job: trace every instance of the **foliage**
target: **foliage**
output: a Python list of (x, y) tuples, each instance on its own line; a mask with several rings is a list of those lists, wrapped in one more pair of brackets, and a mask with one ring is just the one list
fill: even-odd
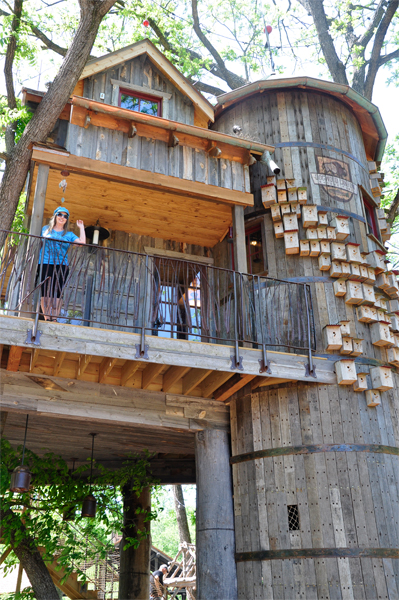
[[(179, 543), (179, 536), (175, 510), (173, 496), (170, 486), (158, 487), (154, 493), (152, 502), (154, 509), (158, 512), (158, 516), (151, 524), (151, 535), (153, 545), (157, 548), (173, 558), (177, 554)], [(190, 532), (193, 543), (195, 543), (195, 486), (188, 486), (183, 486), (185, 497), (186, 510), (188, 518)]]
[(9, 124), (14, 122), (16, 123), (15, 136), (15, 142), (18, 142), (27, 124), (31, 119), (33, 115), (32, 111), (30, 109), (23, 105), (20, 99), (16, 98), (17, 108), (13, 109), (8, 108), (6, 97), (0, 95), (0, 131), (4, 131), (5, 127)]
[[(29, 466), (33, 476), (31, 490), (26, 494), (13, 494), (9, 489), (11, 472), (21, 461), (21, 446), (15, 451), (4, 437), (1, 442), (1, 460), (0, 491), (2, 506), (5, 516), (2, 521), (3, 531), (3, 542), (9, 546), (11, 539), (16, 545), (28, 537), (36, 539), (37, 545), (44, 548), (43, 558), (50, 560), (57, 555), (58, 563), (66, 567), (66, 577), (73, 571), (80, 573), (83, 580), (86, 575), (77, 568), (87, 558), (98, 556), (104, 558), (107, 551), (113, 547), (110, 537), (112, 532), (120, 532), (123, 524), (123, 507), (121, 499), (121, 488), (128, 484), (138, 496), (146, 486), (156, 483), (149, 473), (149, 455), (128, 457), (119, 470), (111, 471), (98, 463), (94, 463), (94, 469), (92, 491), (97, 500), (97, 513), (95, 519), (80, 517), (80, 509), (83, 499), (91, 492), (87, 479), (90, 468), (90, 461), (72, 470), (62, 458), (52, 453), (47, 453), (40, 457), (29, 450), (25, 452), (25, 464)], [(137, 546), (145, 533), (138, 530), (137, 536), (129, 539), (127, 545)], [(16, 563), (12, 552), (5, 563), (5, 573)], [(67, 511), (71, 511), (74, 517), (73, 521), (63, 521), (63, 514)], [(157, 515), (151, 510), (146, 517), (151, 520)]]
[[(384, 196), (381, 201), (381, 207), (388, 211), (399, 192), (399, 135), (397, 135), (392, 143), (387, 145), (384, 156), (384, 160), (381, 167), (385, 175), (385, 186), (383, 190)], [(392, 237), (389, 244), (389, 258), (392, 264), (397, 268), (399, 264), (399, 208), (391, 225), (391, 229)]]
[[(26, 194), (27, 193), (23, 192), (20, 197), (17, 208), (12, 225), (11, 230), (18, 233), (29, 233), (28, 229), (24, 227), (26, 216)], [(20, 237), (18, 236), (13, 236), (13, 240), (15, 244), (18, 244)]]
[(2, 594), (1, 596), (1, 600), (36, 600), (36, 598), (32, 588), (31, 587), (27, 587), (19, 593), (10, 593)]

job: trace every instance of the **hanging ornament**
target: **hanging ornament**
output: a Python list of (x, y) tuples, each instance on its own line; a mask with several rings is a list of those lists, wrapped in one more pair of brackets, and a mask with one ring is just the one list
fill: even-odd
[(61, 188), (63, 192), (64, 194), (67, 187), (67, 182), (64, 178), (59, 184), (59, 188)]
[(273, 30), (271, 26), (269, 25), (267, 25), (266, 28), (267, 33), (270, 34), (272, 31)]
[(65, 198), (63, 196), (61, 199), (61, 203), (64, 203), (65, 202)]
[(25, 432), (23, 448), (22, 461), (21, 465), (16, 467), (13, 472), (11, 476), (10, 491), (20, 493), (28, 492), (30, 487), (31, 475), (28, 467), (23, 465), (24, 460), (26, 441), (29, 415), (27, 415), (26, 420)]
[(149, 22), (146, 18), (143, 22), (143, 26), (146, 28), (148, 28), (150, 23)]
[(61, 176), (66, 177), (70, 175), (69, 171), (65, 170), (62, 170), (61, 172)]

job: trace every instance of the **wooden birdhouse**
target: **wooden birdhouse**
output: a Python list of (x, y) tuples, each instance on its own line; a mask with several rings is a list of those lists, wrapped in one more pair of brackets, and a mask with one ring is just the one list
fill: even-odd
[(341, 263), (338, 261), (333, 261), (331, 262), (330, 273), (330, 277), (341, 277), (342, 273)]
[(262, 186), (261, 187), (261, 194), (262, 202), (264, 207), (267, 208), (276, 203), (277, 202), (277, 198), (276, 187), (274, 184), (267, 184)]
[(341, 241), (346, 239), (350, 235), (349, 218), (345, 216), (339, 215), (331, 221), (331, 226), (334, 226), (336, 231), (336, 239)]
[(299, 240), (298, 231), (285, 231), (284, 233), (285, 249), (286, 254), (298, 254), (299, 252)]
[(385, 259), (386, 253), (380, 250), (375, 250), (375, 251), (368, 253), (368, 261), (371, 267), (375, 270), (375, 274), (378, 275), (378, 274), (386, 271), (386, 266), (384, 261)]
[(378, 322), (378, 313), (376, 308), (372, 306), (369, 306), (369, 312), (370, 318), (369, 322), (375, 323), (373, 322)]
[(281, 213), (282, 215), (289, 214), (292, 212), (291, 209), (291, 205), (287, 202), (280, 204)]
[(375, 282), (376, 287), (381, 288), (379, 289), (385, 290), (390, 287), (389, 286), (389, 282), (388, 275), (386, 272), (379, 273), (376, 279), (376, 284)]
[(399, 316), (396, 314), (392, 314), (390, 315), (391, 327), (393, 332), (399, 332)]
[(297, 190), (298, 199), (299, 203), (305, 205), (307, 201), (307, 188), (305, 187), (298, 187)]
[(356, 281), (347, 280), (346, 284), (346, 288), (345, 303), (350, 304), (361, 304), (363, 301), (362, 284)]
[(317, 236), (319, 240), (326, 240), (327, 238), (327, 230), (326, 226), (318, 226), (317, 229)]
[(375, 300), (374, 304), (377, 309), (381, 309), (382, 311), (387, 312), (388, 308), (386, 299), (381, 295), (382, 294), (377, 293), (375, 295)]
[(338, 297), (347, 295), (346, 294), (346, 280), (344, 279), (337, 279), (337, 280), (333, 282), (333, 287), (335, 296), (339, 296)]
[(341, 320), (340, 323), (341, 332), (343, 336), (350, 336), (351, 334), (351, 321), (347, 320)]
[(394, 345), (393, 337), (390, 331), (390, 323), (382, 321), (378, 321), (370, 325), (371, 340), (373, 345), (384, 347), (390, 347)]
[(376, 407), (380, 405), (381, 405), (381, 399), (380, 392), (377, 390), (368, 390), (365, 392), (366, 396), (366, 402), (368, 407)]
[(373, 305), (375, 301), (375, 297), (374, 288), (372, 285), (363, 283), (362, 286), (363, 289), (364, 303)]
[(311, 257), (315, 257), (319, 256), (320, 252), (320, 245), (318, 240), (309, 240), (310, 248), (310, 255)]
[(329, 226), (328, 225), (328, 218), (327, 211), (318, 211), (318, 219), (319, 225)]
[(284, 214), (283, 216), (284, 230), (287, 231), (297, 231), (298, 229), (298, 222), (296, 214), (288, 213), (290, 214)]
[(327, 239), (330, 240), (336, 240), (336, 234), (335, 227), (328, 226), (327, 229)]
[(346, 246), (347, 262), (353, 263), (359, 263), (360, 265), (362, 258), (361, 259), (360, 249), (360, 244), (351, 243), (347, 243)]
[(278, 204), (274, 204), (270, 206), (271, 210), (271, 216), (273, 221), (280, 221), (281, 219), (280, 205)]
[(350, 262), (350, 267), (351, 273), (349, 278), (352, 280), (356, 281), (360, 281), (361, 280), (360, 271), (360, 266), (358, 263), (352, 262), (351, 264)]
[(351, 356), (355, 357), (360, 356), (363, 352), (363, 339), (358, 338), (354, 338), (353, 340), (352, 338), (353, 350)]
[(287, 194), (287, 192), (285, 188), (283, 189), (278, 189), (277, 187), (277, 197), (278, 203), (284, 203), (288, 201)]
[(310, 227), (306, 229), (306, 238), (310, 240), (317, 240), (318, 238), (317, 232), (317, 228), (313, 227)]
[(380, 391), (386, 391), (394, 388), (391, 367), (378, 366), (370, 368), (370, 372), (372, 383), (373, 389)]
[(297, 190), (297, 188), (295, 187), (289, 187), (287, 191), (288, 193), (288, 201), (291, 203), (298, 203)]
[(388, 318), (386, 314), (386, 312), (379, 308), (377, 308), (377, 315), (378, 321), (381, 321), (386, 322)]
[(317, 227), (318, 221), (317, 206), (313, 205), (306, 205), (302, 207), (302, 219), (303, 227), (307, 228), (310, 227)]
[(292, 188), (295, 186), (295, 179), (286, 179), (285, 181), (286, 183), (286, 187), (287, 189)]
[(281, 221), (276, 221), (272, 224), (274, 225), (274, 230), (276, 238), (280, 238), (284, 237), (284, 229), (283, 222)]
[(286, 189), (286, 183), (285, 179), (277, 179), (276, 182), (276, 186), (278, 191), (285, 191)]
[(396, 367), (399, 367), (399, 348), (397, 347), (387, 348), (387, 355), (388, 363)]
[(367, 266), (360, 264), (359, 267), (360, 274), (360, 278), (359, 280), (363, 282), (368, 282), (369, 277), (368, 276), (368, 270)]
[(310, 250), (309, 245), (309, 241), (307, 240), (300, 240), (300, 256), (309, 256)]
[(342, 277), (344, 277), (349, 278), (351, 274), (351, 265), (348, 263), (343, 261), (342, 263), (341, 261)]
[(331, 259), (330, 255), (325, 253), (321, 253), (318, 258), (318, 262), (319, 268), (322, 271), (329, 271), (330, 269), (331, 263)]
[(342, 336), (342, 346), (339, 352), (343, 355), (348, 355), (352, 354), (353, 350), (353, 345), (352, 338), (349, 336)]
[(357, 317), (358, 321), (362, 322), (367, 323), (371, 322), (371, 312), (369, 306), (365, 305), (362, 305), (357, 307)]
[(335, 362), (335, 368), (337, 377), (337, 381), (339, 385), (351, 385), (357, 381), (357, 378), (355, 362), (353, 360), (346, 359)]
[(331, 245), (331, 254), (332, 260), (335, 260), (346, 261), (346, 253), (345, 244), (338, 242), (332, 242)]
[(373, 267), (368, 267), (368, 283), (373, 283), (376, 281), (376, 277), (375, 270)]
[(340, 325), (329, 325), (325, 326), (323, 330), (324, 336), (324, 341), (326, 349), (331, 351), (334, 350), (339, 350), (342, 346), (342, 337)]
[(386, 290), (386, 292), (390, 295), (392, 295), (398, 292), (399, 288), (398, 282), (394, 273), (389, 271), (388, 276), (388, 286)]
[(356, 392), (362, 392), (367, 390), (368, 386), (367, 373), (358, 373), (357, 376), (357, 380), (353, 385), (353, 390)]
[(291, 212), (295, 213), (299, 219), (300, 217), (301, 219), (301, 206), (300, 204), (296, 202), (297, 203), (292, 202), (294, 203), (291, 203)]
[(329, 241), (324, 240), (320, 240), (320, 249), (321, 253), (326, 254), (331, 254), (330, 243)]
[(266, 178), (267, 184), (272, 184), (276, 186), (276, 178), (273, 174), (273, 176), (267, 176)]
[(389, 302), (389, 311), (392, 313), (398, 312), (399, 314), (399, 300), (395, 299), (390, 299)]

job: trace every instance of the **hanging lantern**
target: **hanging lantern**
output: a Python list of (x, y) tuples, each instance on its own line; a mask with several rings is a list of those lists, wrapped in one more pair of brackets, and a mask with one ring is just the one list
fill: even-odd
[(92, 239), (92, 245), (99, 245), (99, 242), (107, 239), (110, 235), (109, 231), (99, 225), (98, 219), (95, 226), (89, 226), (85, 228), (86, 235), (88, 239)]
[(31, 474), (28, 467), (23, 465), (24, 460), (26, 441), (29, 415), (27, 415), (26, 420), (25, 432), (23, 448), (22, 461), (21, 465), (16, 467), (13, 472), (11, 476), (10, 491), (20, 493), (28, 492), (30, 487), (31, 478)]
[(149, 22), (146, 18), (143, 22), (143, 26), (147, 28), (149, 26)]
[(92, 440), (92, 445), (91, 466), (89, 482), (90, 484), (89, 493), (83, 500), (81, 516), (86, 517), (94, 518), (96, 514), (96, 501), (95, 497), (91, 494), (92, 474), (93, 465), (94, 443), (94, 439), (97, 434), (91, 432)]

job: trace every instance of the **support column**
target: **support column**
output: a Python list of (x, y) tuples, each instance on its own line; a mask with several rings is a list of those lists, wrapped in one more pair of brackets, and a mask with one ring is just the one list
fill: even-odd
[(229, 461), (230, 455), (229, 438), (227, 432), (218, 430), (206, 430), (197, 433), (195, 442), (196, 456), (197, 502), (197, 600), (237, 600), (237, 588), (236, 567), (234, 554), (235, 550), (234, 522), (231, 469)]
[(235, 271), (243, 273), (247, 273), (247, 262), (245, 240), (244, 206), (235, 205), (232, 210), (233, 214), (233, 233), (234, 255), (234, 259)]
[[(149, 594), (150, 558), (151, 548), (150, 521), (145, 522), (146, 512), (142, 514), (141, 510), (149, 511), (151, 508), (151, 494), (150, 487), (144, 488), (139, 497), (131, 489), (131, 485), (127, 485), (123, 489), (124, 521), (123, 534), (120, 549), (119, 600), (148, 600)], [(123, 551), (126, 538), (131, 537), (136, 537), (138, 530), (148, 532), (147, 538), (142, 539), (138, 548), (130, 547)], [(141, 511), (136, 513), (137, 509)]]
[(50, 166), (39, 163), (38, 168), (35, 191), (33, 204), (33, 208), (29, 233), (32, 235), (40, 236), (43, 223), (44, 207)]

